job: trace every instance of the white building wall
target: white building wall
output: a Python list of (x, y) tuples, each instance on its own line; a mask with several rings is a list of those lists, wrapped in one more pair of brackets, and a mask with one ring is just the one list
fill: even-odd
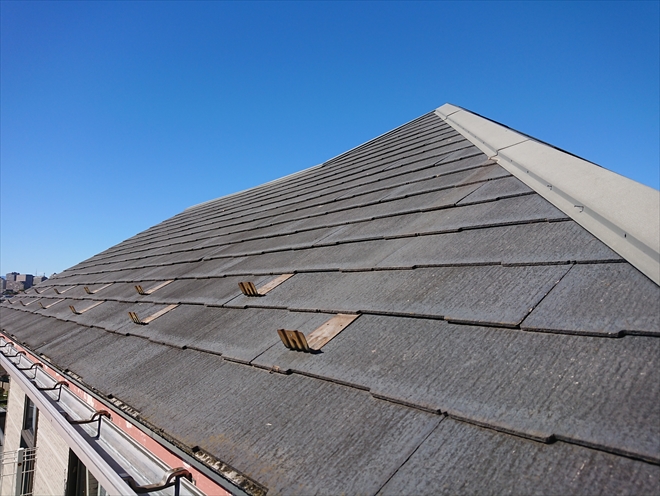
[[(62, 496), (65, 491), (68, 466), (69, 448), (44, 415), (39, 412), (36, 436), (36, 445), (37, 449), (35, 465), (33, 492), (34, 496)], [(6, 419), (4, 453), (8, 453), (19, 449), (24, 415), (25, 395), (17, 383), (13, 380), (10, 385)], [(0, 495), (15, 495), (15, 476), (5, 476), (0, 479)], [(6, 472), (16, 473), (16, 467), (5, 467)]]
[(69, 450), (68, 446), (54, 428), (47, 417), (40, 415), (38, 424), (36, 444), (37, 450), (33, 491), (33, 495), (46, 496), (60, 496), (64, 494), (66, 485), (68, 466)]
[[(8, 453), (20, 449), (20, 440), (23, 421), (23, 415), (25, 395), (16, 382), (12, 381), (10, 384), (7, 408), (3, 453)], [(16, 477), (12, 475), (6, 476), (7, 472), (11, 474), (15, 473), (15, 467), (3, 467), (5, 473), (0, 479), (0, 495), (11, 495), (15, 494), (14, 486)]]

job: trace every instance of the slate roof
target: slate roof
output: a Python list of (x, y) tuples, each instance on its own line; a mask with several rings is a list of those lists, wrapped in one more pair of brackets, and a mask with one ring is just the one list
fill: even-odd
[[(130, 405), (138, 418), (190, 452), (210, 454), (256, 483), (249, 491), (294, 494), (482, 494), (652, 493), (660, 488), (660, 287), (562, 212), (502, 168), (435, 114), (429, 113), (319, 166), (265, 185), (195, 206), (53, 277), (12, 305), (1, 305), (1, 328), (98, 393)], [(316, 354), (287, 350), (277, 335), (277, 328), (311, 332), (338, 313), (361, 315)], [(242, 295), (237, 282), (253, 281), (257, 287), (286, 272), (296, 274), (261, 298)], [(144, 326), (131, 322), (128, 311), (146, 317), (172, 304), (180, 305)], [(138, 295), (134, 286), (146, 289), (173, 280), (150, 295)], [(82, 311), (96, 302), (104, 302), (76, 316), (69, 307)]]

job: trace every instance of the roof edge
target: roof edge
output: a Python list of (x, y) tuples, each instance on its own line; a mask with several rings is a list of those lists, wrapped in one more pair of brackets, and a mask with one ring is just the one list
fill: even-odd
[(288, 180), (323, 166), (323, 164), (318, 164), (307, 168), (275, 179), (255, 186), (250, 187), (215, 198), (201, 202), (185, 208), (183, 212), (186, 212), (209, 204), (214, 202), (232, 197), (249, 191), (276, 184), (285, 180)]
[(652, 280), (655, 284), (660, 285), (660, 192), (630, 179), (491, 120), (454, 105), (445, 104), (434, 111), (438, 116), (513, 175), (519, 179), (590, 232)]
[(217, 198), (210, 199), (194, 205), (187, 207), (184, 212), (224, 199), (266, 186), (271, 186), (285, 180), (291, 179), (297, 176), (325, 166), (339, 158), (347, 154), (355, 151), (369, 144), (374, 141), (382, 138), (415, 121), (432, 113), (428, 113), (417, 117), (393, 129), (387, 131), (377, 136), (355, 146), (330, 158), (319, 164), (310, 167), (273, 180), (235, 192), (227, 194)]

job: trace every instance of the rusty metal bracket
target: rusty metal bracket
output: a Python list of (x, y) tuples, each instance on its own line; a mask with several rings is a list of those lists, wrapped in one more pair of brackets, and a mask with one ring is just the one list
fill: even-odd
[(61, 389), (63, 386), (68, 388), (70, 384), (66, 381), (58, 381), (51, 387), (38, 387), (36, 388), (40, 391), (52, 391), (57, 389)]
[(180, 492), (180, 479), (184, 478), (192, 482), (193, 480), (192, 473), (183, 467), (177, 467), (165, 472), (160, 482), (141, 486), (137, 484), (133, 477), (127, 474), (119, 474), (135, 493), (142, 494), (159, 491), (170, 487), (175, 486), (175, 496), (179, 496)]
[(58, 381), (51, 387), (38, 387), (36, 388), (40, 391), (51, 391), (58, 390), (58, 396), (57, 401), (59, 401), (60, 400), (62, 387), (69, 387), (69, 383), (66, 381)]
[(15, 358), (16, 357), (20, 355), (26, 356), (25, 352), (23, 351), (16, 351), (18, 352), (14, 355), (8, 355), (3, 352), (2, 352), (5, 357), (9, 359)]
[[(43, 371), (43, 364), (39, 362), (34, 362), (31, 366), (27, 367), (22, 367), (17, 364), (16, 365), (17, 370), (25, 371), (34, 370), (34, 374), (33, 379), (36, 379), (37, 371), (37, 367), (41, 368)], [(20, 364), (20, 358), (18, 363)]]
[[(43, 369), (43, 364), (39, 362), (36, 362), (31, 365), (32, 366), (26, 367), (16, 366), (17, 369), (22, 371), (26, 371), (34, 369), (37, 367), (39, 367)], [(35, 371), (36, 374), (36, 369)]]
[(290, 349), (296, 351), (302, 351), (311, 353), (317, 352), (344, 329), (359, 317), (359, 315), (351, 314), (337, 314), (329, 320), (313, 331), (306, 337), (302, 332), (295, 330), (278, 329), (278, 335), (285, 346)]
[(92, 423), (98, 421), (103, 417), (111, 419), (112, 417), (109, 411), (104, 409), (96, 410), (92, 415), (90, 419), (73, 420), (69, 418), (67, 418), (70, 424), (74, 425), (78, 425)]
[(176, 304), (173, 304), (164, 308), (148, 317), (144, 319), (139, 318), (136, 312), (128, 311), (129, 316), (134, 323), (140, 325), (146, 325), (150, 322), (167, 313), (180, 305)]
[(147, 290), (144, 290), (141, 285), (136, 285), (135, 288), (138, 294), (143, 295), (149, 295), (175, 281), (173, 280), (169, 280), (162, 283)]
[(96, 410), (92, 415), (89, 419), (72, 420), (68, 413), (62, 411), (62, 414), (71, 425), (78, 425), (87, 424), (91, 423), (98, 422), (97, 431), (96, 437), (100, 436), (100, 431), (102, 418), (105, 417), (111, 421), (112, 417), (109, 411), (104, 409), (100, 410)]
[(242, 282), (238, 283), (239, 287), (244, 295), (248, 296), (253, 297), (263, 296), (293, 276), (295, 274), (283, 274), (263, 285), (258, 289), (255, 287), (254, 283), (250, 281)]

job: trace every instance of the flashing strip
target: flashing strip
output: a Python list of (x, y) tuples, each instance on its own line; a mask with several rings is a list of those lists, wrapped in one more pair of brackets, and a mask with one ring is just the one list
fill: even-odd
[(620, 175), (461, 108), (450, 104), (445, 104), (434, 111), (438, 116), (505, 169), (554, 205), (603, 242), (657, 284), (660, 285), (660, 192)]

